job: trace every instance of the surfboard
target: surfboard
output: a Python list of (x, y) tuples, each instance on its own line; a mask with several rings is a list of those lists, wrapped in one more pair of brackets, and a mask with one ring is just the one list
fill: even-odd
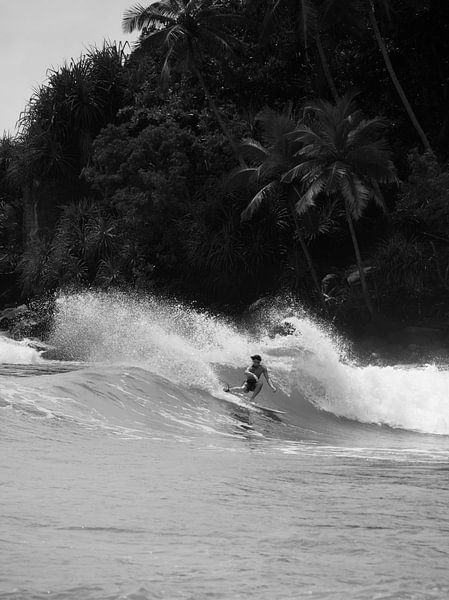
[(241, 394), (237, 394), (232, 392), (224, 386), (223, 391), (230, 394), (235, 397), (240, 399), (242, 403), (239, 405), (248, 408), (254, 408), (261, 411), (266, 413), (270, 413), (276, 415), (286, 414), (286, 412), (284, 411), (269, 407), (264, 406), (257, 403), (246, 400)]
[(250, 404), (258, 409), (263, 411), (268, 412), (275, 414), (286, 414), (286, 411), (284, 411), (276, 409), (269, 407), (263, 406), (253, 402), (249, 402), (249, 404)]

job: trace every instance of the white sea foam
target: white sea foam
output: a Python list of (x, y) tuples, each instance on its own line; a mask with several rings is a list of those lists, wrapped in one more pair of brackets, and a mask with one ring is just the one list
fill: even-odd
[(345, 360), (332, 338), (305, 318), (296, 323), (299, 338), (307, 351), (299, 355), (293, 366), (292, 379), (296, 388), (301, 390), (309, 401), (319, 408), (344, 417), (367, 423), (376, 423), (428, 433), (449, 434), (449, 371), (440, 369), (432, 365), (395, 367), (389, 366), (358, 366)]
[(347, 361), (339, 341), (296, 309), (289, 308), (288, 321), (296, 328), (293, 335), (269, 335), (270, 330), (285, 318), (286, 307), (265, 309), (263, 318), (265, 330), (259, 333), (257, 338), (248, 330), (180, 304), (161, 301), (156, 298), (138, 299), (122, 294), (86, 293), (63, 296), (59, 300), (51, 342), (73, 358), (90, 361), (140, 365), (154, 374), (181, 386), (194, 387), (209, 391), (219, 389), (218, 374), (225, 367), (231, 367), (235, 377), (247, 363), (249, 355), (257, 351), (263, 355), (282, 394), (289, 397), (292, 409), (303, 398), (320, 410), (365, 423), (375, 423), (427, 433), (449, 434), (449, 372), (430, 366), (403, 368), (373, 366), (361, 367)]
[(40, 353), (35, 349), (29, 346), (27, 340), (19, 341), (15, 341), (0, 334), (0, 364), (10, 363), (11, 364), (34, 364), (41, 361)]

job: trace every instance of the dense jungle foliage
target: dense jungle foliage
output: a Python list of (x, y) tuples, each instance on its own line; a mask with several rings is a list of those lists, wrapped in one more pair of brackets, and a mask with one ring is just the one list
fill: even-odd
[(20, 118), (18, 135), (0, 140), (0, 302), (6, 304), (37, 297), (66, 286), (125, 287), (145, 291), (157, 289), (213, 307), (236, 311), (261, 297), (284, 291), (295, 294), (303, 303), (327, 319), (355, 328), (379, 315), (402, 322), (443, 322), (449, 315), (449, 5), (436, 0), (163, 0), (129, 8), (123, 19), (124, 32), (139, 32), (136, 45), (106, 44), (48, 73), (47, 83), (35, 91)]

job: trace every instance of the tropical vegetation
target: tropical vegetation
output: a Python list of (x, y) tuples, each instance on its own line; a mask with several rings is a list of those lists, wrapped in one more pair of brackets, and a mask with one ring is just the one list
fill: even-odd
[(108, 43), (49, 71), (47, 81), (34, 92), (18, 120), (18, 133), (0, 138), (0, 302), (5, 305), (40, 297), (66, 287), (121, 288), (162, 292), (226, 311), (239, 311), (261, 297), (284, 293), (293, 294), (310, 310), (352, 331), (383, 318), (400, 322), (443, 322), (449, 315), (449, 111), (449, 9), (438, 1), (366, 0), (148, 0), (141, 5), (130, 6), (122, 18), (125, 33), (138, 33), (135, 44)]

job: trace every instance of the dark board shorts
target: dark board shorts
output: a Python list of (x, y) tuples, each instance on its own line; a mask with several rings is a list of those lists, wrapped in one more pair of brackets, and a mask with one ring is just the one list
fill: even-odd
[(255, 390), (257, 382), (255, 379), (251, 378), (251, 379), (246, 380), (244, 384), (245, 392), (247, 393)]

